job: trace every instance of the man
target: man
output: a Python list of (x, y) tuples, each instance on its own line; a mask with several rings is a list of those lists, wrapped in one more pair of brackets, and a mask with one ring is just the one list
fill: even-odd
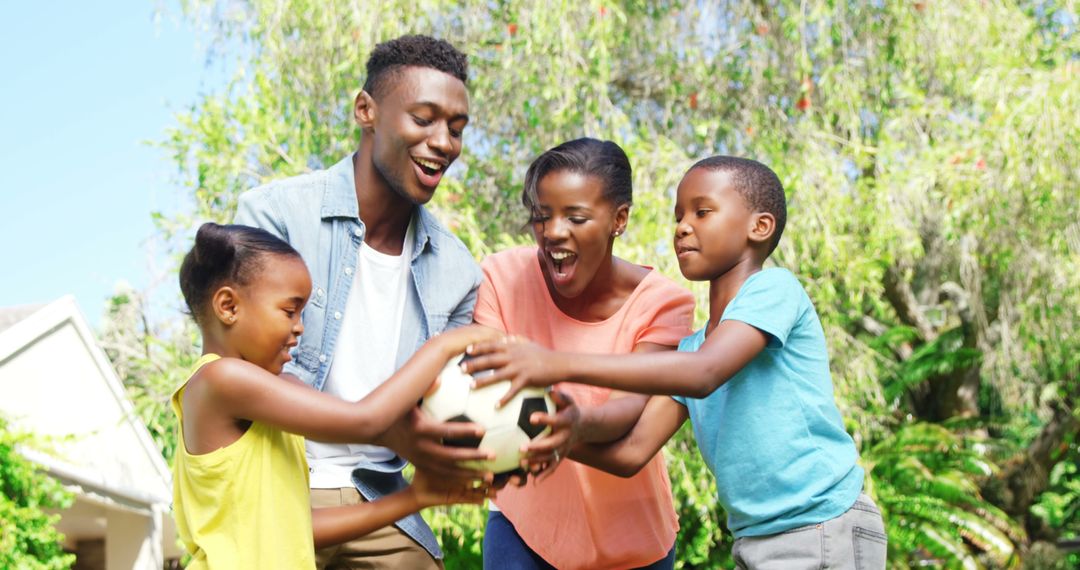
[[(470, 322), (481, 274), (469, 251), (423, 207), (432, 197), (445, 171), (461, 153), (462, 133), (468, 122), (467, 57), (445, 41), (423, 36), (405, 36), (377, 45), (367, 63), (367, 79), (354, 104), (354, 117), (362, 132), (359, 150), (330, 168), (265, 185), (241, 195), (235, 222), (262, 227), (288, 241), (304, 257), (313, 278), (313, 294), (302, 316), (305, 332), (284, 371), (321, 390), (355, 402), (376, 388), (432, 335)], [(384, 446), (307, 442), (314, 508), (376, 499), (404, 486), (403, 459)], [(417, 514), (355, 541), (317, 553), (319, 568), (360, 567), (415, 568), (440, 567), (442, 554), (430, 529)], [(377, 442), (444, 477), (475, 478), (479, 473), (457, 467), (457, 460), (485, 458), (485, 452), (442, 446), (440, 438), (477, 434), (477, 425), (431, 424), (414, 412)]]

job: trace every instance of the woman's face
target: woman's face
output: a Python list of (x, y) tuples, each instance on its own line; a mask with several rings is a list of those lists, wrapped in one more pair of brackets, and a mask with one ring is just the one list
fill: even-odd
[(596, 177), (560, 169), (546, 175), (538, 182), (536, 211), (531, 221), (534, 234), (539, 250), (540, 262), (548, 282), (557, 294), (565, 298), (574, 298), (584, 292), (602, 270), (607, 273), (611, 266), (612, 243), (615, 235), (623, 231), (627, 221), (629, 205), (615, 206), (604, 196), (603, 183)]

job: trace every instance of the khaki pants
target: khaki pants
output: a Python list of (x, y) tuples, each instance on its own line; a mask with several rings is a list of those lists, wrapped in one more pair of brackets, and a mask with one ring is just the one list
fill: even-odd
[[(392, 569), (443, 569), (442, 562), (436, 560), (420, 545), (392, 524), (346, 543), (325, 548), (316, 551), (316, 566), (317, 570)], [(339, 489), (311, 489), (311, 504), (313, 508), (331, 507), (360, 504), (364, 499), (355, 488), (343, 488)]]

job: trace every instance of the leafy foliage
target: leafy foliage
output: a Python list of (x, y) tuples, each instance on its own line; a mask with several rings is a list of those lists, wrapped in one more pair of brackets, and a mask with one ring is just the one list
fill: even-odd
[(71, 505), (73, 498), (58, 482), (43, 473), (41, 468), (18, 453), (17, 447), (32, 444), (32, 438), (26, 434), (10, 431), (5, 420), (0, 417), (0, 568), (16, 568), (30, 570), (57, 570), (70, 568), (74, 562), (75, 556), (65, 553), (62, 547), (63, 536), (53, 527), (61, 516), (46, 513), (44, 509), (53, 508), (64, 509)]
[(893, 567), (904, 568), (931, 563), (950, 568), (980, 568), (979, 558), (986, 558), (994, 567), (1011, 568), (1017, 565), (1016, 546), (1026, 540), (1025, 531), (1005, 513), (984, 499), (979, 492), (979, 479), (993, 475), (998, 469), (987, 459), (987, 447), (959, 437), (947, 428), (935, 424), (917, 423), (901, 427), (895, 434), (871, 448), (862, 456), (873, 482), (872, 490), (889, 524), (889, 562)]

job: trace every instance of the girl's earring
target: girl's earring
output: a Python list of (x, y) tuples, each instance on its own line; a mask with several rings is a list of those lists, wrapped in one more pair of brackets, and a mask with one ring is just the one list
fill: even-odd
[(236, 318), (236, 315), (234, 314), (229, 316), (229, 321), (230, 323), (235, 322)]

